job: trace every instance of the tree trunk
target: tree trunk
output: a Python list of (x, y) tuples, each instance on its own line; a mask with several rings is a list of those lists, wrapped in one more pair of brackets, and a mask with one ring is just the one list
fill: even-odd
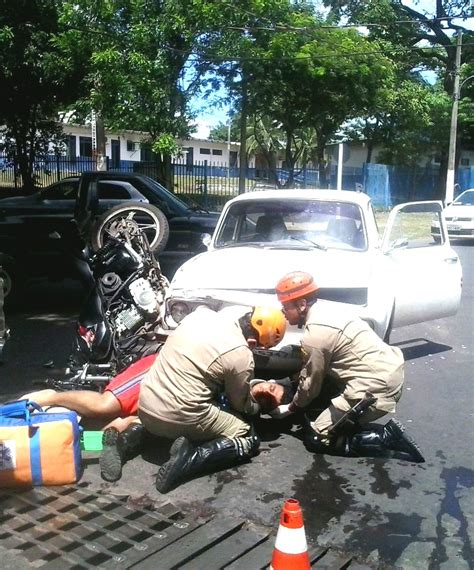
[[(14, 160), (18, 167), (22, 183), (22, 193), (27, 194), (32, 194), (35, 190), (35, 186), (33, 172), (33, 166), (35, 157), (32, 151), (32, 145), (29, 140), (29, 130), (28, 125), (22, 125), (20, 120), (19, 123), (13, 132), (13, 137), (15, 141), (13, 156)], [(34, 128), (36, 127), (36, 123), (34, 123)]]
[(436, 189), (436, 193), (433, 199), (444, 201), (446, 194), (446, 184), (448, 165), (448, 153), (446, 147), (441, 153), (441, 158)]
[(367, 150), (366, 163), (371, 163), (372, 156), (374, 147), (373, 142), (369, 140), (367, 144)]
[(319, 175), (319, 188), (328, 188), (327, 173), (327, 166), (326, 162), (324, 158), (324, 146), (318, 145), (317, 154), (318, 167)]
[(277, 186), (278, 186), (277, 165), (277, 157), (276, 152), (272, 151), (273, 152), (270, 152), (268, 157), (269, 175), (269, 181)]
[(286, 131), (285, 161), (285, 167), (288, 171), (288, 177), (286, 181), (283, 185), (283, 187), (288, 188), (292, 188), (294, 184), (294, 159), (292, 151), (292, 147), (293, 131), (288, 129)]
[(172, 172), (171, 156), (167, 155), (163, 156), (157, 154), (155, 159), (156, 169), (156, 177), (157, 181), (170, 191), (174, 191), (174, 182)]

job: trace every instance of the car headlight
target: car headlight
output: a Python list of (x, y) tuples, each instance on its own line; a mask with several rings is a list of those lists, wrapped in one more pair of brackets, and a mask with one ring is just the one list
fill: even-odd
[(180, 301), (172, 303), (169, 309), (170, 314), (174, 321), (177, 323), (181, 322), (191, 311), (191, 309), (187, 303)]

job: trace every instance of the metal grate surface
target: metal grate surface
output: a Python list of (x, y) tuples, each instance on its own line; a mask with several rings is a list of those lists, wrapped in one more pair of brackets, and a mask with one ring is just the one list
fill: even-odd
[(0, 495), (0, 545), (9, 550), (14, 550), (37, 567), (62, 568), (66, 565), (70, 568), (79, 569), (118, 567), (128, 568), (196, 528), (201, 523), (185, 521), (180, 511), (167, 502), (153, 511), (135, 507), (127, 498), (91, 492), (78, 486), (55, 488), (39, 487), (25, 492), (3, 491)]
[[(4, 490), (0, 493), (0, 546), (36, 568), (80, 570), (94, 568), (131, 568), (160, 570), (183, 569), (189, 570), (214, 569), (267, 569), (273, 551), (274, 533), (271, 529), (257, 526), (242, 520), (218, 517), (195, 520), (185, 516), (170, 503), (155, 505), (150, 499), (142, 501), (125, 496), (115, 496), (89, 490), (83, 485), (65, 487), (40, 487), (23, 492)], [(316, 563), (317, 568), (362, 570), (369, 567), (356, 564), (350, 557), (341, 556), (328, 549), (310, 552), (311, 563)]]

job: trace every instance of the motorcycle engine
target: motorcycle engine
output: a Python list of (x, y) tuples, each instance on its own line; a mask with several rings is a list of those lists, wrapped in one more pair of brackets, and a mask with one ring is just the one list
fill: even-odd
[(119, 336), (123, 333), (128, 332), (132, 332), (143, 323), (143, 317), (139, 313), (136, 307), (131, 306), (126, 309), (120, 312), (115, 319), (115, 327), (117, 332)]
[(120, 337), (124, 333), (129, 333), (135, 330), (151, 317), (154, 319), (159, 311), (159, 303), (153, 288), (147, 279), (142, 278), (138, 278), (129, 285), (128, 288), (134, 304), (120, 311), (115, 318), (115, 328)]
[(121, 279), (116, 273), (110, 272), (104, 275), (101, 279), (102, 285), (104, 289), (104, 293), (107, 295), (114, 293), (120, 286), (122, 283)]
[(159, 309), (158, 301), (154, 291), (148, 280), (140, 278), (132, 282), (129, 287), (129, 290), (136, 305), (143, 311), (150, 315), (158, 313)]

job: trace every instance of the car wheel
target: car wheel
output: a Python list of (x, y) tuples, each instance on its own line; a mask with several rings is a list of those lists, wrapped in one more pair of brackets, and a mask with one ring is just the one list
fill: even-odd
[(147, 204), (131, 204), (129, 203), (112, 208), (106, 212), (95, 221), (91, 231), (91, 245), (93, 250), (96, 251), (102, 247), (107, 242), (107, 237), (117, 235), (123, 228), (128, 229), (132, 232), (139, 231), (146, 235), (151, 249), (155, 254), (160, 253), (166, 246), (169, 235), (169, 225), (165, 215), (157, 207)]

